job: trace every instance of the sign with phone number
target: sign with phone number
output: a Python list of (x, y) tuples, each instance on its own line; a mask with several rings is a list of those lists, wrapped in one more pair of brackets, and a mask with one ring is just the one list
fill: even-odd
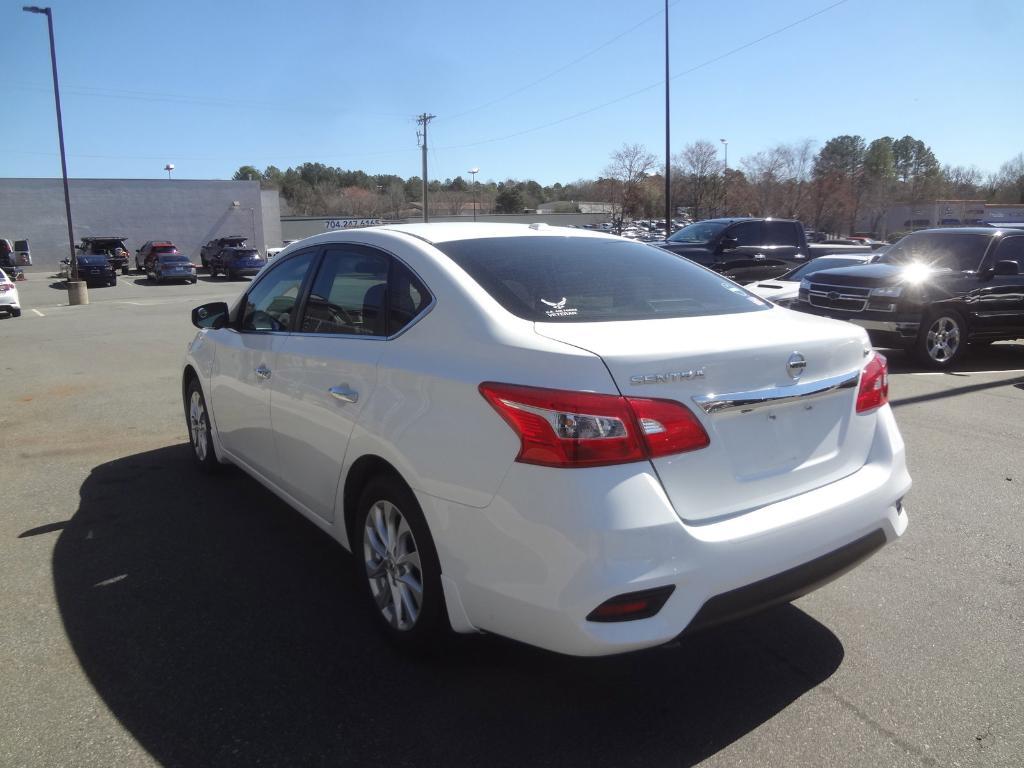
[(380, 225), (383, 221), (379, 219), (327, 219), (325, 225), (325, 230), (329, 231), (332, 230), (366, 227)]

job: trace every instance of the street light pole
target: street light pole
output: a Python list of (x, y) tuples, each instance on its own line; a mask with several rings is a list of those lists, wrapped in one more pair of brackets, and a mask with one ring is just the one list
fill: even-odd
[(477, 197), (476, 174), (480, 171), (477, 166), (466, 171), (472, 176), (473, 184), (473, 221), (476, 222), (477, 218)]
[(666, 162), (665, 169), (665, 212), (666, 216), (665, 227), (665, 236), (666, 240), (672, 235), (671, 168), (670, 145), (670, 87), (669, 64), (669, 2), (665, 0), (664, 6), (665, 20), (665, 158)]
[(78, 282), (78, 267), (75, 252), (68, 179), (67, 172), (59, 88), (54, 36), (51, 7), (24, 6), (22, 11), (38, 14), (44, 14), (47, 19), (51, 58), (60, 155), (67, 224), (68, 228), (70, 263), (70, 281)]
[(724, 202), (725, 214), (728, 214), (728, 144), (728, 140), (724, 138), (720, 139), (720, 141), (724, 146), (724, 169), (723, 180)]

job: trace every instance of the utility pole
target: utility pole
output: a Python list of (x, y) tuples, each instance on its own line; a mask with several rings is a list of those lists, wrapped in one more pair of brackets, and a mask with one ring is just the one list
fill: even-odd
[(665, 0), (665, 98), (665, 156), (666, 160), (665, 171), (665, 238), (666, 240), (672, 235), (672, 218), (671, 173), (670, 138), (670, 87), (669, 64), (669, 7), (668, 0)]
[(417, 119), (417, 123), (422, 126), (422, 131), (417, 132), (418, 139), (421, 139), (422, 163), (422, 189), (423, 223), (428, 222), (428, 179), (427, 156), (428, 145), (427, 142), (427, 127), (430, 121), (436, 117), (435, 115), (423, 113)]

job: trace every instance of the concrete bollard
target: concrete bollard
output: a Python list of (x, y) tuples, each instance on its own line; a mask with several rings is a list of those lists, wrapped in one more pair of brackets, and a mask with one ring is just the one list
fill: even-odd
[(89, 304), (87, 284), (85, 281), (74, 281), (68, 280), (67, 284), (69, 300), (69, 305), (78, 305)]

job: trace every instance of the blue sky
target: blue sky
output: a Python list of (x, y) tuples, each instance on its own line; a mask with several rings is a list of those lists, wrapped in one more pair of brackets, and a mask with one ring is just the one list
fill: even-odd
[[(165, 162), (174, 162), (178, 178), (227, 178), (242, 164), (289, 166), (308, 161), (409, 177), (421, 172), (414, 117), (425, 110), (438, 116), (430, 125), (430, 176), (444, 179), (478, 166), (480, 179), (533, 178), (545, 184), (597, 176), (622, 142), (641, 143), (660, 156), (663, 152), (663, 0), (478, 0), (287, 2), (53, 0), (70, 175), (74, 177), (161, 177)], [(1011, 0), (847, 0), (803, 23), (762, 40), (757, 39), (832, 5), (836, 0), (676, 0), (670, 7), (672, 74), (730, 54), (673, 80), (672, 151), (697, 138), (729, 138), (730, 164), (773, 143), (854, 133), (866, 137), (914, 135), (929, 144), (943, 163), (974, 165), (988, 172), (1024, 149), (1024, 72), (1019, 53), (1024, 3)], [(45, 17), (22, 13), (20, 1), (0, 6), (5, 45), (0, 48), (0, 176), (59, 176)]]

